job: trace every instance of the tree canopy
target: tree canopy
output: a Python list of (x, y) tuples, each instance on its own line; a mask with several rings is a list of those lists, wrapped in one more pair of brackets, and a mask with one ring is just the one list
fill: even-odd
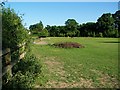
[[(56, 37), (69, 37), (67, 36), (74, 37), (119, 37), (120, 31), (119, 33), (120, 28), (119, 30), (120, 26), (120, 10), (116, 11), (114, 14), (108, 13), (104, 13), (102, 16), (97, 19), (97, 22), (89, 22), (81, 24), (80, 24), (74, 19), (69, 19), (65, 21), (65, 25), (63, 26), (55, 26), (57, 25), (52, 26), (48, 25), (44, 28), (46, 28), (47, 31), (48, 29), (49, 36)], [(30, 26), (29, 28), (31, 31), (31, 32), (35, 31), (36, 33), (41, 32), (41, 28), (43, 25), (41, 21), (40, 23), (42, 24), (37, 24), (39, 23)], [(37, 27), (36, 25), (41, 25), (41, 27)], [(34, 32), (33, 34), (35, 34)]]
[(41, 20), (40, 22), (33, 25), (30, 25), (29, 30), (30, 28), (30, 30), (33, 34), (37, 34), (43, 30), (43, 24)]

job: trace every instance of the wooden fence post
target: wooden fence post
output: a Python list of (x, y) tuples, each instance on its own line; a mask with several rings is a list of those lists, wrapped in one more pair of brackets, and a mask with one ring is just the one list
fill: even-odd
[(21, 49), (20, 51), (19, 49), (20, 56), (19, 54), (19, 59), (25, 58), (24, 57), (26, 53), (25, 50), (25, 43), (24, 43), (20, 46), (22, 46)]
[(7, 77), (6, 75), (7, 82), (12, 76), (12, 70), (11, 66), (12, 68), (11, 63), (11, 57), (10, 48), (6, 48), (5, 53), (6, 51), (7, 55), (5, 55), (5, 61), (7, 66), (6, 67), (6, 71), (7, 71), (6, 73)]

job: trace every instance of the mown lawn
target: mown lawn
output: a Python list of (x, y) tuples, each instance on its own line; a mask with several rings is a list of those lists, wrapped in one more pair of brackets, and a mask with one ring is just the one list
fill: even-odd
[[(32, 50), (33, 54), (37, 56), (39, 58), (40, 62), (42, 65), (42, 72), (36, 83), (36, 87), (43, 87), (62, 88), (66, 88), (64, 87), (71, 88), (78, 88), (76, 87), (83, 88), (114, 88), (118, 87), (117, 78), (118, 80), (118, 47), (119, 41), (118, 43), (118, 38), (93, 38), (89, 37), (83, 38), (84, 37), (77, 38), (53, 37), (49, 37), (44, 40), (45, 41), (49, 44), (47, 45), (32, 44)], [(77, 42), (85, 46), (85, 48), (72, 48), (68, 49), (60, 48), (56, 48), (50, 45), (51, 44), (58, 42), (67, 42), (65, 41), (73, 42)]]

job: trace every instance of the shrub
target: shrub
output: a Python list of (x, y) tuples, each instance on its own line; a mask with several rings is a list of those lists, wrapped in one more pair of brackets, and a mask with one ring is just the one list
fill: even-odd
[(27, 56), (17, 64), (13, 67), (13, 73), (17, 73), (15, 72), (20, 71), (24, 74), (27, 72), (25, 71), (28, 71), (32, 74), (36, 75), (40, 73), (41, 71), (41, 66), (37, 60), (37, 58), (35, 56), (31, 55), (29, 56)]
[(4, 86), (2, 87), (5, 89), (13, 89), (11, 90), (16, 89), (23, 90), (28, 89), (32, 89), (34, 85), (35, 80), (34, 79), (32, 75), (28, 72), (27, 72), (24, 74), (22, 74), (19, 70), (12, 79)]
[(24, 26), (23, 24), (22, 26), (22, 16), (17, 14), (16, 13), (14, 10), (15, 9), (6, 8), (2, 8), (2, 29), (3, 27), (2, 32), (2, 49), (9, 48), (10, 48), (14, 49), (18, 47), (18, 45), (28, 41), (28, 37), (29, 37), (28, 33)]
[(28, 53), (23, 60), (22, 60), (13, 67), (13, 76), (7, 83), (3, 83), (3, 89), (9, 89), (13, 90), (14, 89), (21, 89), (19, 90), (28, 89), (32, 89), (34, 86), (35, 81), (39, 74), (40, 74), (41, 70), (41, 66), (39, 62), (38, 62), (36, 57), (33, 55), (31, 55)]

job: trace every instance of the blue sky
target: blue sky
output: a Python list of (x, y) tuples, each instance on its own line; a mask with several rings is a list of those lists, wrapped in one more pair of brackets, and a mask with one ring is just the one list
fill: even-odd
[(64, 25), (65, 21), (68, 19), (75, 19), (78, 23), (82, 24), (80, 23), (92, 22), (96, 22), (99, 17), (104, 13), (115, 13), (118, 9), (118, 2), (9, 2), (9, 3), (7, 2), (5, 6), (8, 7), (13, 8), (17, 14), (19, 11), (19, 14), (26, 14), (23, 17), (24, 20), (23, 23), (26, 23), (26, 27), (29, 27), (29, 25), (37, 23), (41, 20), (43, 22), (44, 26), (49, 25)]

